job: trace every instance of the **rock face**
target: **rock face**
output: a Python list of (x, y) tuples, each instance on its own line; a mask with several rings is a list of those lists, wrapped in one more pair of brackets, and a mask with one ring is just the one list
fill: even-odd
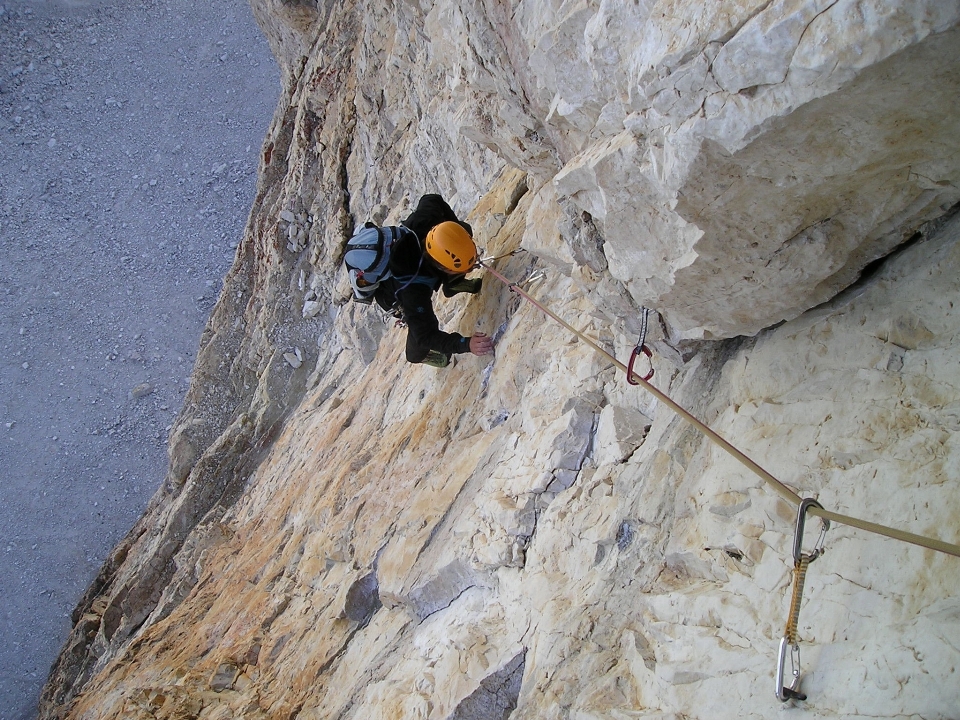
[[(495, 336), (495, 360), (465, 355), (444, 371), (402, 362), (404, 336), (370, 308), (352, 304), (338, 263), (346, 236), (362, 221), (398, 222), (424, 192), (441, 192), (468, 222), (490, 255), (526, 248), (496, 266), (620, 359), (631, 353), (643, 305), (657, 309), (650, 334), (656, 385), (803, 497), (816, 497), (828, 509), (957, 543), (960, 506), (960, 313), (960, 222), (944, 215), (958, 200), (959, 3), (840, 1), (510, 4), (491, 2), (377, 5), (254, 0), (255, 11), (283, 66), (286, 90), (264, 146), (259, 190), (245, 237), (201, 345), (190, 394), (171, 435), (169, 474), (147, 513), (117, 550), (75, 613), (75, 629), (50, 677), (41, 706), (42, 718), (603, 718), (768, 717), (780, 710), (772, 677), (789, 604), (795, 508), (653, 396), (627, 384), (613, 365), (488, 275), (480, 296), (437, 301), (445, 327)], [(799, 621), (805, 717), (954, 717), (960, 705), (958, 559), (834, 523), (826, 534), (826, 554), (809, 567)], [(810, 517), (808, 548), (820, 523)]]

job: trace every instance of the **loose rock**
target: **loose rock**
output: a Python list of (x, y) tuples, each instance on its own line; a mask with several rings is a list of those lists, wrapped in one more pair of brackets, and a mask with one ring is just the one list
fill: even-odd
[(153, 393), (155, 388), (151, 383), (145, 382), (133, 387), (130, 392), (130, 397), (133, 399), (141, 399)]

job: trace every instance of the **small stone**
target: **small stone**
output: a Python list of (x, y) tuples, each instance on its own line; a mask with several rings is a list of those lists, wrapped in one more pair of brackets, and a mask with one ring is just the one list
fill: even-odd
[(294, 223), (296, 220), (296, 216), (292, 211), (288, 210), (283, 210), (280, 214), (280, 219), (288, 223)]
[(237, 677), (239, 673), (239, 668), (230, 663), (221, 663), (210, 679), (210, 686), (213, 691), (218, 693), (224, 690), (232, 689)]
[(25, 362), (21, 365), (24, 370), (28, 370), (30, 367), (30, 366), (29, 362)]
[(295, 351), (291, 353), (285, 353), (283, 357), (289, 365), (295, 369), (298, 369), (302, 364), (302, 354), (299, 348), (295, 348)]
[(151, 383), (144, 382), (133, 387), (130, 392), (130, 397), (133, 399), (141, 399), (153, 393), (154, 391), (154, 387)]
[(322, 303), (309, 300), (304, 302), (302, 313), (304, 318), (312, 318), (317, 316), (322, 311), (323, 307)]
[(345, 600), (343, 616), (352, 621), (364, 624), (371, 618), (382, 605), (379, 595), (378, 579), (374, 571), (355, 581), (348, 591)]
[(251, 678), (244, 673), (240, 673), (236, 679), (234, 685), (234, 689), (241, 693), (244, 692), (253, 686)]
[(746, 509), (751, 507), (751, 499), (743, 493), (734, 491), (727, 491), (720, 494), (715, 498), (708, 509), (712, 513), (724, 517), (732, 517)]
[(609, 405), (601, 411), (596, 434), (596, 459), (599, 464), (614, 464), (623, 462), (642, 444), (653, 422), (640, 412), (632, 408)]
[(935, 336), (926, 326), (919, 317), (908, 315), (902, 315), (895, 318), (890, 318), (884, 322), (878, 337), (883, 340), (906, 350), (917, 350), (923, 343), (931, 341)]

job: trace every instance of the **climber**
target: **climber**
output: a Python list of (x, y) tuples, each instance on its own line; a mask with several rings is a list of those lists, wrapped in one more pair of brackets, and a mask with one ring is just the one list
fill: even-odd
[[(379, 284), (373, 296), (381, 307), (398, 313), (408, 327), (405, 353), (408, 361), (442, 368), (449, 365), (451, 354), (469, 352), (481, 356), (493, 354), (493, 341), (483, 333), (476, 333), (470, 337), (441, 331), (432, 303), (432, 295), (441, 287), (446, 298), (461, 293), (477, 294), (481, 287), (481, 279), (466, 279), (465, 275), (477, 265), (477, 251), (469, 224), (459, 221), (450, 206), (438, 194), (428, 194), (421, 197), (416, 208), (402, 223), (399, 229), (384, 228), (379, 230), (397, 230), (389, 255), (390, 277)], [(363, 292), (357, 285), (357, 272), (352, 277), (355, 291)], [(358, 276), (362, 283), (363, 271)]]

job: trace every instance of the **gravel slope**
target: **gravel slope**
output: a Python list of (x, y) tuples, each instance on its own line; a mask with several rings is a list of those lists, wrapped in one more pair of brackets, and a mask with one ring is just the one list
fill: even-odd
[(0, 4), (0, 351), (0, 636), (0, 720), (25, 720), (36, 716), (36, 702), (47, 672), (67, 634), (69, 614), (110, 550), (138, 517), (165, 474), (167, 430), (182, 401), (201, 332), (240, 237), (253, 196), (259, 150), (279, 93), (279, 72), (245, 0), (149, 0), (137, 3), (50, 1)]

